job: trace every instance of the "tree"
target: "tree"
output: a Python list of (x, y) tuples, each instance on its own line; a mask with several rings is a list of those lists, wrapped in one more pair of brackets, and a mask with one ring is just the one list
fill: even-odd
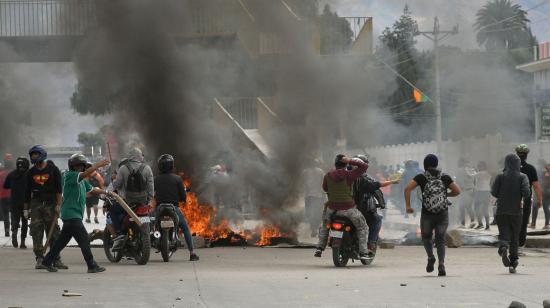
[[(392, 28), (387, 27), (379, 38), (381, 43), (377, 50), (377, 54), (381, 60), (390, 65), (402, 76), (419, 88), (425, 89), (422, 83), (419, 84), (425, 74), (424, 71), (431, 67), (431, 58), (429, 53), (421, 53), (415, 48), (416, 43), (415, 36), (418, 31), (418, 23), (413, 19), (411, 10), (405, 5), (403, 13), (397, 21), (393, 24)], [(426, 119), (425, 114), (430, 112), (429, 108), (425, 108), (425, 104), (418, 106), (413, 102), (413, 88), (400, 77), (396, 76), (397, 89), (390, 96), (382, 108), (387, 112), (391, 114), (395, 120), (403, 124), (412, 125), (414, 119)]]
[(332, 11), (330, 6), (327, 4), (324, 8), (322, 15), (320, 17), (320, 33), (321, 43), (320, 50), (321, 54), (338, 54), (345, 53), (351, 46), (354, 34), (348, 21), (344, 18), (339, 17), (337, 13)]
[(85, 147), (87, 148), (103, 146), (105, 142), (104, 143), (104, 138), (102, 132), (92, 133), (81, 132), (78, 136), (78, 137), (77, 141)]
[(476, 13), (477, 19), (474, 25), (477, 32), (477, 41), (480, 46), (484, 46), (489, 51), (504, 49), (510, 49), (533, 46), (535, 39), (530, 29), (526, 24), (530, 21), (527, 17), (527, 11), (523, 10), (520, 5), (511, 3), (511, 0), (491, 0)]

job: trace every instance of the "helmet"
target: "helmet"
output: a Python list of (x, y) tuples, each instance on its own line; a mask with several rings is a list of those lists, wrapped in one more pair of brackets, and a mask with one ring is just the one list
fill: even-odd
[[(30, 149), (28, 153), (31, 158), (31, 162), (34, 164), (36, 164), (45, 161), (47, 158), (47, 152), (43, 146), (39, 145), (35, 145)], [(32, 156), (33, 152), (34, 153), (40, 154), (39, 155), (37, 158), (33, 159)]]
[(518, 155), (521, 154), (528, 154), (530, 150), (526, 144), (521, 144), (517, 146), (515, 150)]
[(173, 171), (174, 167), (174, 158), (172, 155), (168, 154), (164, 154), (159, 157), (158, 162), (158, 168), (161, 173), (168, 173)]
[(361, 160), (365, 163), (369, 164), (369, 161), (367, 156), (365, 155), (357, 155), (353, 158), (357, 158)]
[(80, 166), (86, 167), (87, 163), (88, 163), (86, 158), (83, 154), (77, 153), (75, 154), (74, 154), (69, 158), (68, 163), (69, 170), (74, 171), (76, 171), (76, 168)]
[(30, 164), (29, 160), (25, 157), (18, 157), (16, 161), (16, 166), (17, 170), (25, 172), (29, 169), (30, 165)]

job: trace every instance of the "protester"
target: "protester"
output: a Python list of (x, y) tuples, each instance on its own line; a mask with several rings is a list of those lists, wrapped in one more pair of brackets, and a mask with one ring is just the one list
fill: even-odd
[(524, 144), (516, 146), (516, 153), (519, 157), (521, 161), (521, 173), (526, 174), (529, 180), (530, 194), (523, 205), (523, 211), (522, 222), (519, 237), (519, 246), (522, 247), (525, 245), (527, 234), (527, 229), (530, 218), (532, 203), (532, 190), (534, 187), (537, 197), (537, 204), (538, 208), (541, 208), (543, 203), (541, 187), (538, 181), (538, 177), (537, 172), (535, 167), (530, 164), (526, 162), (528, 156), (529, 150), (528, 146)]
[[(62, 194), (61, 175), (59, 170), (52, 161), (46, 161), (47, 157), (47, 153), (43, 146), (38, 145), (33, 147), (29, 150), (29, 154), (31, 162), (34, 166), (27, 172), (27, 180), (25, 198), (24, 210), (30, 210), (29, 213), (31, 219), (30, 226), (30, 231), (33, 241), (33, 249), (36, 259), (36, 269), (42, 264), (44, 249), (43, 244), (44, 234), (48, 232), (53, 227), (52, 237), (50, 240), (50, 250), (59, 233), (59, 228), (57, 225), (57, 217), (62, 199)], [(61, 259), (57, 259), (54, 263), (55, 268), (66, 269), (69, 268), (61, 262)]]
[[(550, 230), (550, 171), (550, 164), (546, 164), (540, 178), (542, 194), (543, 204), (542, 204), (544, 212), (545, 218), (545, 224), (543, 228), (545, 230)], [(538, 206), (533, 206), (532, 220), (531, 227), (534, 229), (536, 226), (536, 222), (538, 214), (538, 210), (539, 210)]]
[(520, 172), (520, 158), (514, 154), (508, 154), (505, 159), (505, 167), (502, 174), (497, 175), (491, 189), (491, 193), (497, 200), (497, 213), (496, 217), (499, 231), (499, 238), (500, 242), (498, 252), (502, 259), (503, 265), (509, 268), (509, 273), (515, 273), (518, 265), (518, 251), (520, 231), (522, 224), (522, 215), (525, 211), (522, 207), (521, 202), (523, 198), (523, 208), (531, 197), (528, 176)]
[(322, 213), (324, 197), (324, 193), (320, 184), (324, 174), (323, 170), (320, 168), (321, 164), (319, 160), (315, 159), (311, 166), (303, 171), (302, 176), (304, 184), (305, 206), (305, 216), (309, 224), (311, 234), (311, 238), (317, 236), (318, 231), (321, 226), (322, 220)]
[(11, 205), (10, 194), (10, 189), (4, 188), (4, 184), (7, 177), (11, 170), (8, 170), (5, 166), (0, 163), (0, 211), (1, 217), (4, 223), (4, 227), (5, 237), (10, 237), (10, 209)]
[(21, 243), (19, 247), (22, 249), (27, 249), (25, 241), (28, 231), (28, 210), (24, 210), (25, 197), (27, 180), (26, 174), (30, 166), (30, 163), (28, 159), (24, 157), (19, 157), (16, 161), (16, 169), (9, 173), (4, 183), (3, 188), (11, 190), (11, 202), (12, 244), (14, 248), (18, 247), (17, 235), (18, 235), (19, 224), (21, 221)]
[(179, 220), (179, 226), (183, 232), (184, 236), (190, 255), (190, 261), (199, 261), (199, 256), (194, 251), (192, 235), (185, 217), (179, 207), (179, 202), (186, 203), (186, 190), (182, 178), (175, 174), (174, 159), (172, 155), (164, 154), (158, 159), (158, 167), (160, 174), (154, 178), (155, 196), (155, 201), (156, 205), (163, 204), (174, 204)]
[(459, 199), (459, 221), (460, 227), (466, 227), (466, 212), (470, 219), (470, 223), (469, 227), (473, 229), (476, 225), (475, 222), (476, 218), (476, 214), (474, 210), (475, 186), (475, 170), (470, 166), (470, 162), (466, 158), (461, 158), (458, 162), (458, 168), (456, 176), (456, 180), (457, 184), (461, 189), (462, 193)]
[[(99, 223), (98, 216), (98, 210), (99, 196), (90, 193), (86, 195), (86, 222), (91, 223), (90, 217), (92, 208), (94, 212), (95, 218), (94, 216), (94, 221), (97, 225)], [(85, 179), (94, 187), (103, 190), (105, 187), (103, 178), (99, 172), (96, 169), (89, 177)], [(88, 162), (87, 168), (91, 168), (92, 164)]]
[[(144, 163), (144, 159), (141, 150), (136, 147), (130, 150), (128, 159), (123, 159), (118, 166), (120, 166), (116, 174), (116, 178), (113, 183), (113, 188), (130, 206), (135, 205), (149, 205), (154, 197), (154, 179), (152, 171), (150, 167)], [(121, 248), (125, 238), (127, 230), (122, 227), (122, 220), (125, 214), (124, 210), (121, 206), (117, 205), (110, 209), (113, 226), (118, 235), (114, 240), (113, 246), (112, 250), (117, 250)]]
[(446, 271), (444, 263), (445, 257), (445, 238), (447, 229), (449, 222), (448, 207), (450, 203), (447, 197), (454, 197), (460, 195), (460, 189), (450, 176), (437, 169), (438, 165), (438, 157), (432, 154), (428, 154), (424, 160), (424, 165), (425, 173), (419, 174), (411, 181), (407, 185), (404, 192), (406, 204), (406, 209), (408, 213), (413, 213), (414, 209), (411, 206), (411, 192), (419, 185), (422, 192), (422, 210), (420, 224), (423, 243), (428, 257), (426, 269), (428, 273), (433, 272), (436, 259), (433, 252), (433, 234), (435, 231), (435, 242), (439, 262), (438, 271), (438, 276), (446, 276)]
[(485, 218), (485, 230), (490, 230), (489, 206), (491, 194), (490, 195), (491, 183), (491, 174), (487, 170), (487, 166), (486, 162), (482, 161), (478, 163), (478, 171), (475, 175), (475, 208), (477, 216), (478, 224), (477, 229), (484, 229), (483, 220)]
[[(374, 258), (377, 250), (377, 245), (382, 224), (382, 216), (378, 214), (377, 209), (379, 208), (384, 209), (386, 204), (381, 188), (390, 186), (393, 184), (399, 184), (399, 179), (388, 181), (378, 181), (371, 177), (365, 172), (357, 179), (355, 181), (353, 185), (353, 191), (354, 201), (357, 206), (358, 210), (362, 213), (366, 220), (368, 227), (368, 239), (367, 243), (368, 249), (368, 254), (369, 258)], [(363, 155), (358, 155), (357, 157), (367, 164), (369, 164), (368, 158)]]
[[(359, 246), (360, 260), (368, 260), (367, 235), (367, 225), (364, 217), (356, 207), (353, 199), (352, 190), (353, 182), (364, 173), (368, 169), (368, 165), (359, 159), (351, 159), (342, 154), (337, 154), (335, 161), (335, 168), (326, 174), (323, 179), (323, 190), (328, 193), (328, 200), (323, 218), (323, 227), (330, 222), (331, 215), (337, 212), (338, 215), (348, 218), (355, 225)], [(319, 241), (315, 253), (315, 257), (321, 257), (328, 241), (329, 228), (321, 227), (319, 233)], [(347, 164), (358, 167), (350, 171), (346, 169)]]
[(63, 226), (58, 238), (55, 241), (51, 249), (37, 268), (38, 269), (45, 269), (51, 272), (58, 272), (54, 262), (59, 256), (60, 252), (64, 249), (70, 240), (74, 237), (80, 248), (88, 268), (88, 273), (96, 273), (105, 271), (105, 268), (98, 265), (94, 260), (90, 247), (88, 234), (82, 222), (86, 205), (86, 193), (101, 194), (108, 194), (104, 190), (92, 187), (89, 182), (83, 179), (88, 177), (99, 168), (108, 165), (109, 161), (105, 160), (97, 163), (86, 169), (87, 163), (86, 157), (81, 154), (75, 154), (70, 157), (68, 164), (69, 170), (63, 174), (63, 200), (60, 211), (60, 217), (63, 222)]

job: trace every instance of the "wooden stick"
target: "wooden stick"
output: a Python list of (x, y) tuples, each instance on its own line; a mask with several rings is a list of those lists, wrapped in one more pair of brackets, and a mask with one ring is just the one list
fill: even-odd
[(111, 192), (112, 195), (134, 221), (140, 226), (142, 225), (142, 223), (140, 219), (135, 213), (121, 197), (117, 194), (113, 192)]
[(53, 234), (53, 232), (57, 224), (58, 217), (57, 210), (56, 210), (52, 224), (50, 226), (48, 234), (46, 243), (43, 249), (43, 255), (45, 255)]

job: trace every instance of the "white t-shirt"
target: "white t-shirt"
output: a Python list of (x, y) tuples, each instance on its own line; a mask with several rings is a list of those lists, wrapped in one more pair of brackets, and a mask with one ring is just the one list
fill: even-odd
[(475, 184), (476, 191), (480, 191), (487, 192), (491, 190), (491, 175), (486, 171), (481, 171), (475, 174), (475, 180), (476, 186)]

